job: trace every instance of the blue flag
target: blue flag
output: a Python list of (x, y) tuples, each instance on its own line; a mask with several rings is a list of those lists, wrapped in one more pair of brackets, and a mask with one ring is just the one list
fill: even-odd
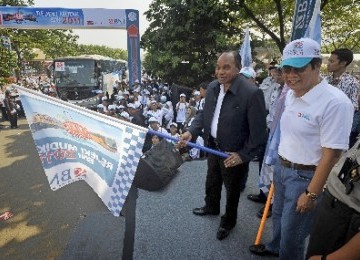
[(320, 10), (321, 0), (316, 0), (316, 1), (312, 17), (308, 26), (305, 32), (304, 37), (310, 38), (316, 41), (321, 45), (321, 19)]
[(243, 43), (241, 47), (239, 52), (241, 57), (241, 63), (242, 67), (251, 67), (252, 61), (251, 50), (250, 41), (249, 28), (246, 28), (245, 33), (245, 38)]
[[(321, 34), (320, 21), (320, 4), (321, 0), (296, 0), (296, 2), (293, 20), (292, 31), (292, 35), (291, 40), (299, 39), (306, 36), (318, 41), (318, 38), (313, 38), (316, 33)], [(308, 28), (313, 32), (308, 32), (308, 35), (306, 35)], [(315, 10), (317, 5), (318, 10), (319, 11)], [(311, 24), (311, 19), (313, 21)], [(321, 37), (315, 36), (319, 38)]]

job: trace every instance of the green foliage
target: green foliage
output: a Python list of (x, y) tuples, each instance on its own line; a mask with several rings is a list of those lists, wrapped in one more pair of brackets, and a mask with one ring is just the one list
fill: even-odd
[(214, 71), (214, 66), (217, 54), (223, 51), (234, 47), (228, 40), (230, 36), (241, 33), (237, 28), (230, 28), (225, 10), (220, 2), (215, 0), (207, 1), (197, 1), (159, 0), (152, 3), (149, 10), (145, 13), (147, 17), (151, 22), (149, 27), (144, 34), (141, 40), (141, 45), (147, 52), (144, 62), (145, 71), (150, 75), (161, 78), (165, 81), (170, 82), (175, 82), (191, 86), (195, 86), (202, 81), (210, 80)]
[(331, 0), (333, 1), (328, 1), (327, 5), (323, 8), (322, 17), (322, 47), (324, 53), (329, 53), (337, 48), (347, 48), (351, 49), (355, 54), (360, 52), (360, 1), (348, 0)]
[(2, 62), (1, 61), (0, 72), (0, 86), (9, 83), (9, 78), (13, 76), (14, 71), (13, 70), (16, 66), (16, 57), (14, 53), (9, 50), (5, 48), (0, 44), (0, 59)]
[(116, 59), (120, 59), (127, 60), (127, 51), (122, 49), (112, 48), (106, 46), (92, 45), (85, 45), (81, 44), (77, 46), (76, 51), (76, 55), (87, 54), (96, 54), (105, 56), (110, 57)]
[(27, 6), (34, 5), (34, 1), (32, 0), (0, 0), (0, 6), (5, 6), (9, 5), (10, 6)]
[(0, 35), (6, 36), (11, 39), (11, 44), (12, 50), (16, 56), (16, 67), (14, 68), (17, 72), (16, 75), (19, 79), (21, 73), (24, 69), (25, 62), (30, 61), (34, 58), (34, 54), (33, 49), (38, 48), (42, 50), (46, 55), (50, 59), (60, 56), (66, 55), (70, 55), (76, 53), (76, 49), (77, 45), (76, 43), (77, 37), (71, 34), (72, 32), (68, 30), (34, 30), (12, 29), (0, 29)]
[[(173, 81), (192, 86), (198, 82), (212, 77), (217, 54), (226, 49), (239, 49), (243, 38), (242, 30), (249, 26), (251, 30), (253, 57), (259, 67), (266, 67), (262, 63), (265, 55), (260, 55), (261, 59), (257, 61), (255, 54), (261, 50), (268, 53), (266, 60), (279, 59), (282, 51), (286, 44), (290, 40), (295, 1), (281, 0), (233, 0), (211, 1), (175, 0), (154, 0), (146, 14), (147, 18), (151, 23), (141, 40), (141, 45), (147, 52), (144, 63), (145, 70), (148, 74), (160, 77), (167, 81)], [(322, 0), (321, 6), (322, 10), (322, 44), (323, 52), (327, 53), (336, 48), (343, 47), (349, 48), (356, 52), (360, 52), (360, 2), (352, 0)], [(180, 62), (185, 61), (189, 63)]]

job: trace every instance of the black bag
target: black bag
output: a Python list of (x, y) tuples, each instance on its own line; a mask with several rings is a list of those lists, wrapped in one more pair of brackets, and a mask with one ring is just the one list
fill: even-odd
[(134, 185), (138, 188), (150, 191), (154, 191), (163, 188), (167, 185), (177, 172), (177, 169), (182, 165), (183, 161), (181, 156), (179, 152), (175, 149), (174, 145), (163, 139), (160, 143), (153, 147), (149, 150), (143, 154), (143, 155), (140, 159), (137, 169), (134, 180)]

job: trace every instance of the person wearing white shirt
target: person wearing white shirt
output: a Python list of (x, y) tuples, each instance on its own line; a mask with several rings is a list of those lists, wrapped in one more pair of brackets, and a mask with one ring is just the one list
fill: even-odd
[(291, 89), (286, 93), (285, 106), (280, 121), (280, 140), (278, 152), (279, 158), (274, 170), (273, 182), (274, 186), (274, 200), (272, 209), (273, 225), (273, 238), (269, 243), (249, 246), (250, 252), (259, 255), (279, 255), (279, 259), (288, 259), (301, 260), (305, 258), (305, 240), (310, 232), (318, 204), (316, 201), (321, 193), (331, 169), (337, 161), (344, 150), (348, 149), (349, 137), (354, 109), (352, 104), (344, 93), (328, 84), (320, 75), (321, 60), (320, 45), (315, 41), (309, 38), (301, 38), (291, 42), (284, 48), (281, 66), (285, 84)]
[(183, 127), (183, 125), (185, 121), (186, 117), (186, 108), (188, 107), (188, 103), (186, 101), (186, 96), (183, 92), (181, 95), (180, 93), (180, 100), (176, 105), (175, 109), (177, 114), (176, 117), (176, 122), (178, 125), (180, 131)]

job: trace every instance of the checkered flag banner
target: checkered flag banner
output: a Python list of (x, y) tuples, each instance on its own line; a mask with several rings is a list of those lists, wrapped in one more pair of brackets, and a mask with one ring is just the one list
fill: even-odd
[(15, 86), (18, 90), (39, 156), (51, 189), (55, 190), (82, 179), (93, 189), (114, 216), (119, 216), (133, 181), (141, 155), (147, 129), (118, 119), (106, 116), (96, 112), (78, 106), (19, 86)]

